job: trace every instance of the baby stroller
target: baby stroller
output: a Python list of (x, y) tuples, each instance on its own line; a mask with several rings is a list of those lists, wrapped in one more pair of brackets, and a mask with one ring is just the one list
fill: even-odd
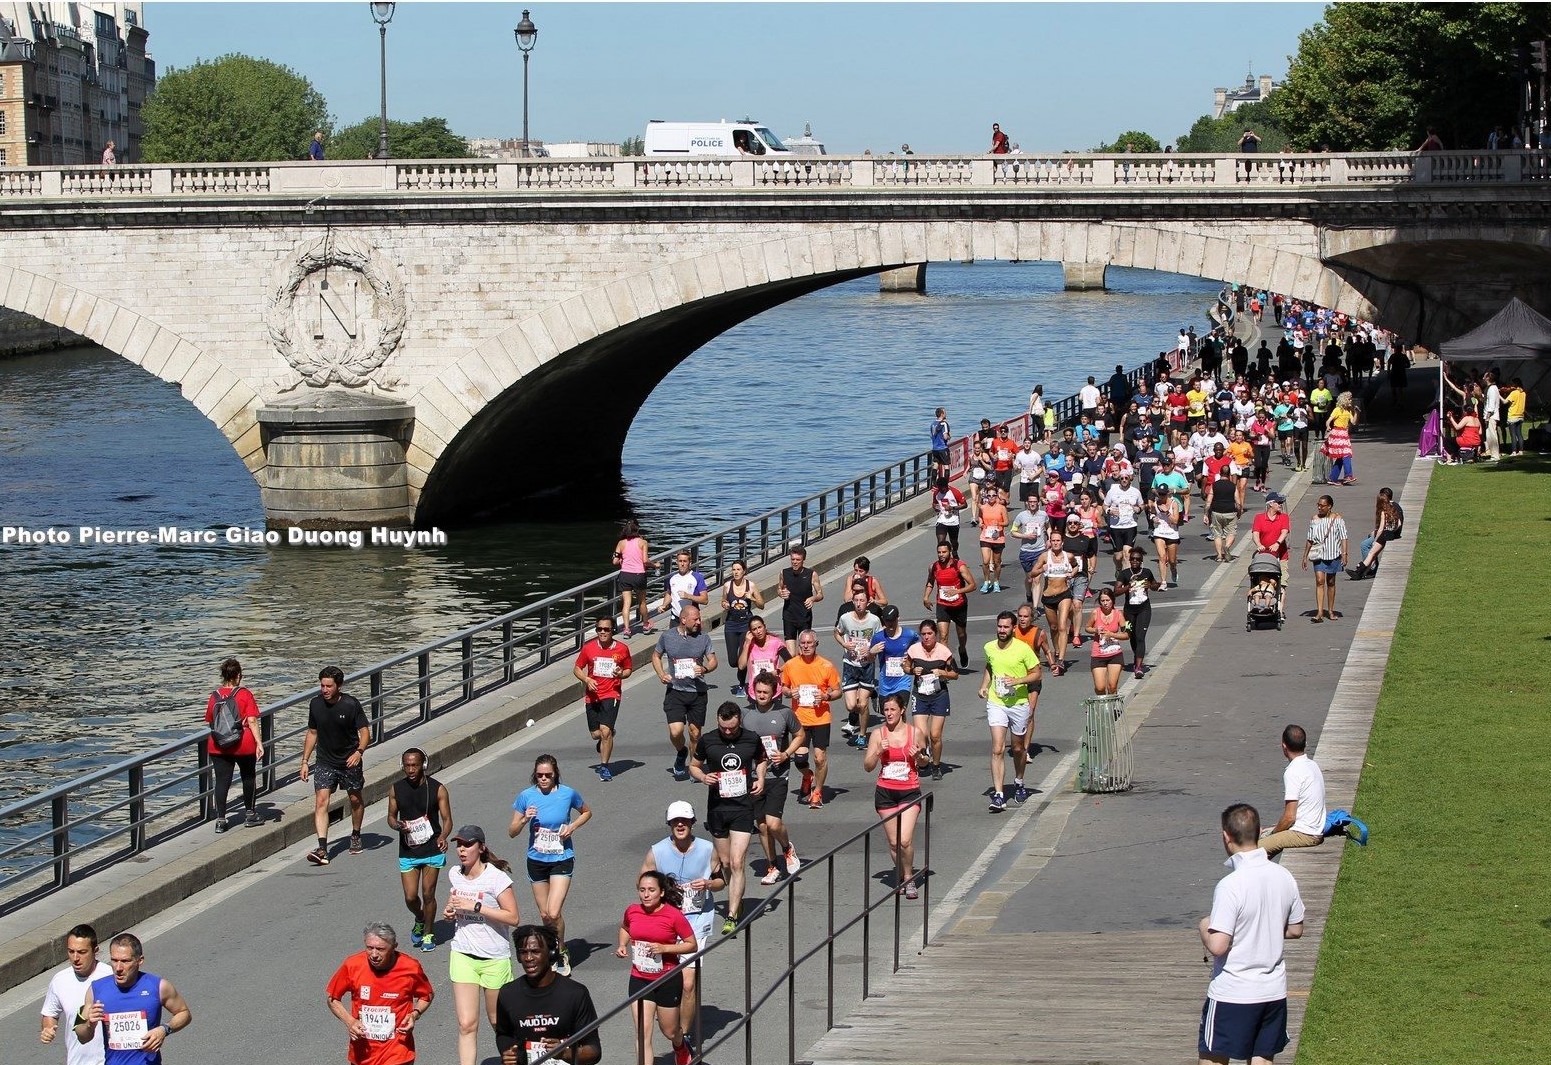
[(1250, 590), (1247, 596), (1246, 631), (1252, 631), (1262, 625), (1273, 624), (1280, 630), (1285, 623), (1284, 604), (1285, 590), (1282, 585), (1281, 563), (1273, 554), (1256, 553), (1248, 566)]

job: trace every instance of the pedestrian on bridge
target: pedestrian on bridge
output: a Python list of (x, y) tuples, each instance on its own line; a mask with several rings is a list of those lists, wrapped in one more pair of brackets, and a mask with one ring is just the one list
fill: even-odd
[[(362, 795), (364, 787), (363, 756), (370, 743), (369, 722), (359, 701), (341, 690), (345, 676), (337, 666), (327, 666), (319, 672), (320, 694), (311, 699), (307, 732), (304, 739), (299, 778), (304, 783), (312, 776), (314, 788), (314, 822), (318, 846), (306, 856), (312, 864), (326, 866), (330, 860), (327, 844), (330, 800), (335, 790), (341, 787), (347, 792), (351, 820), (350, 853), (358, 856), (363, 850), (361, 831), (365, 810)], [(315, 751), (317, 756), (316, 765), (309, 769), (309, 763)]]

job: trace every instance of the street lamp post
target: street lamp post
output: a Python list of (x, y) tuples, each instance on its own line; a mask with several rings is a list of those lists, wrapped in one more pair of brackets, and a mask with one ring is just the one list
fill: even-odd
[(529, 12), (526, 8), (522, 13), (522, 17), (514, 32), (517, 45), (523, 57), (523, 135), (522, 156), (527, 159), (530, 155), (528, 93), (528, 75), (530, 54), (536, 42), (537, 31), (536, 27), (529, 17)]
[(379, 140), (376, 158), (384, 160), (389, 158), (387, 111), (385, 44), (387, 28), (394, 15), (396, 3), (390, 2), (370, 2), (371, 15), (379, 27), (380, 41), (380, 84), (381, 88)]

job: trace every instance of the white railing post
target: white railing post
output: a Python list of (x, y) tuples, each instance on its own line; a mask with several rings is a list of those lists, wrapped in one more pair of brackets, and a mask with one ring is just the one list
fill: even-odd
[(976, 186), (990, 186), (994, 184), (995, 176), (995, 168), (997, 161), (987, 158), (979, 158), (971, 160), (971, 175), (970, 184)]
[(172, 170), (170, 166), (157, 166), (150, 171), (150, 192), (155, 195), (172, 195)]
[(613, 188), (633, 188), (636, 184), (636, 163), (632, 160), (619, 160), (612, 163), (613, 175)]
[(1213, 183), (1222, 186), (1232, 186), (1236, 184), (1239, 161), (1234, 157), (1220, 157), (1214, 160), (1214, 172)]
[(1434, 169), (1430, 156), (1426, 153), (1418, 153), (1413, 157), (1412, 170), (1412, 179), (1414, 183), (1432, 183)]
[(1095, 159), (1092, 168), (1092, 185), (1097, 186), (1104, 186), (1113, 187), (1116, 183), (1116, 165), (1114, 159)]
[(1524, 159), (1523, 153), (1515, 151), (1503, 152), (1501, 157), (1502, 176), (1501, 180), (1505, 183), (1520, 183), (1523, 179), (1523, 173), (1522, 166)]
[(57, 197), (63, 194), (62, 172), (57, 169), (44, 170), (41, 176), (41, 194), (46, 197), (51, 196)]
[(755, 188), (754, 162), (750, 160), (735, 160), (732, 164), (732, 188)]
[(850, 164), (851, 170), (850, 186), (855, 187), (874, 187), (874, 164), (871, 158), (852, 159)]
[(1331, 184), (1349, 184), (1348, 159), (1344, 156), (1334, 156), (1329, 161), (1329, 180)]
[(501, 190), (517, 190), (520, 186), (518, 175), (519, 169), (515, 162), (496, 162), (496, 189)]

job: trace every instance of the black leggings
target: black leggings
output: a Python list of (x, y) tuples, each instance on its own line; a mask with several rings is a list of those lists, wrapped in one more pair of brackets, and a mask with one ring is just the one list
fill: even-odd
[(729, 661), (735, 673), (734, 684), (742, 683), (741, 676), (738, 676), (737, 664), (747, 629), (724, 628), (724, 637)]
[(1254, 476), (1257, 484), (1263, 484), (1267, 481), (1271, 447), (1267, 445), (1255, 444), (1253, 448)]
[(1126, 620), (1131, 626), (1130, 644), (1134, 657), (1144, 660), (1147, 652), (1146, 637), (1151, 618), (1152, 610), (1150, 601), (1137, 605), (1126, 604), (1123, 608), (1123, 614)]
[(250, 812), (254, 810), (256, 785), (256, 757), (252, 755), (228, 756), (213, 753), (211, 757), (215, 773), (215, 783), (214, 794), (217, 818), (224, 820), (226, 816), (228, 792), (232, 782), (234, 769), (240, 769), (241, 774), (244, 808)]

